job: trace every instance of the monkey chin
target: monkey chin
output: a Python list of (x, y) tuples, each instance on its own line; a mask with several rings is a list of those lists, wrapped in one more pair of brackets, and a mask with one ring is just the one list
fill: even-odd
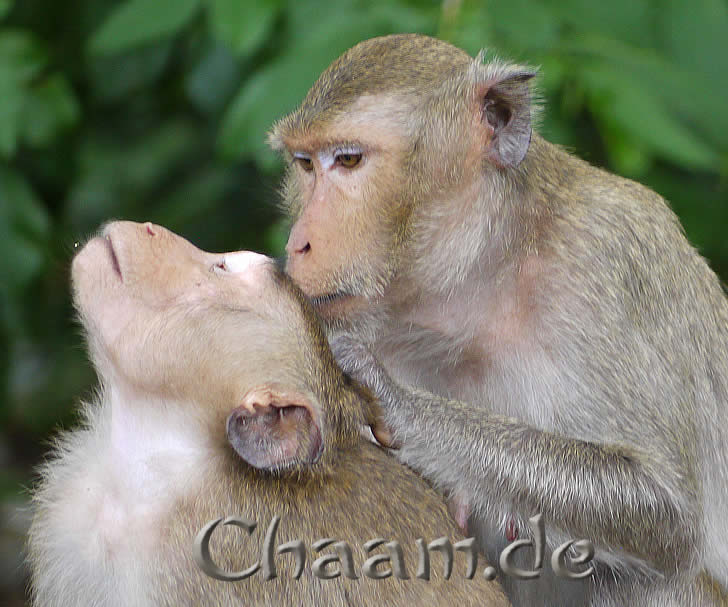
[(367, 309), (368, 304), (366, 298), (362, 296), (345, 294), (342, 293), (328, 296), (309, 297), (309, 300), (320, 317), (324, 322), (331, 324), (336, 324), (342, 321), (350, 320), (358, 311)]

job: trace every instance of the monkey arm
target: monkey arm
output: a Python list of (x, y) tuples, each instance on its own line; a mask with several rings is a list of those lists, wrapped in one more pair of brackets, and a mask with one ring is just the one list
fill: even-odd
[[(451, 401), (423, 392), (399, 390), (396, 409), (391, 407), (385, 414), (386, 423), (391, 424), (394, 440), (401, 444), (400, 459), (443, 488), (464, 491), (470, 498), (473, 507), (489, 510), (499, 509), (498, 501), (508, 503), (524, 518), (540, 511), (549, 523), (562, 529), (571, 537), (589, 539), (603, 549), (618, 553), (622, 551), (646, 561), (657, 569), (669, 571), (688, 558), (697, 542), (697, 532), (692, 522), (681, 517), (681, 513), (692, 510), (681, 505), (682, 496), (676, 496), (656, 481), (647, 456), (630, 448), (586, 442), (531, 428), (513, 419), (492, 415), (463, 403)], [(663, 537), (653, 532), (658, 527), (672, 531)], [(453, 455), (468, 453), (468, 458)]]
[[(688, 564), (700, 542), (696, 520), (683, 514), (695, 512), (694, 497), (686, 489), (682, 494), (656, 480), (676, 475), (666, 465), (648, 453), (629, 446), (600, 444), (576, 439), (537, 429), (511, 418), (495, 415), (474, 406), (401, 386), (392, 380), (367, 347), (348, 336), (338, 336), (331, 342), (334, 354), (344, 369), (370, 388), (380, 400), (384, 422), (399, 448), (398, 458), (446, 491), (456, 491), (468, 496), (471, 508), (481, 513), (503, 514), (509, 509), (524, 518), (541, 512), (549, 525), (559, 528), (571, 538), (591, 540), (597, 548), (597, 558), (619, 559), (628, 556), (644, 562), (651, 567), (669, 574)], [(668, 533), (655, 533), (661, 528)]]

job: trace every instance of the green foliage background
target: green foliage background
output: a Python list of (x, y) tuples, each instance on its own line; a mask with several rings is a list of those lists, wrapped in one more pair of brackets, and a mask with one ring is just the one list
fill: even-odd
[(724, 0), (453, 0), (339, 0), (335, 3), (299, 0), (0, 0), (0, 464), (0, 603), (22, 602), (20, 548), (27, 521), (22, 484), (30, 483), (30, 470), (45, 450), (44, 438), (60, 424), (73, 424), (73, 405), (94, 383), (69, 301), (67, 268), (75, 246), (109, 218), (150, 220), (167, 226), (210, 250), (248, 248), (280, 255), (287, 230), (274, 208), (281, 165), (265, 146), (265, 134), (273, 120), (295, 107), (319, 72), (346, 48), (367, 37), (412, 30), (444, 38), (474, 54), (484, 46), (506, 57), (542, 67), (541, 91), (546, 104), (541, 133), (594, 163), (646, 183), (670, 200), (694, 243), (724, 278), (728, 276), (728, 109), (728, 3)]

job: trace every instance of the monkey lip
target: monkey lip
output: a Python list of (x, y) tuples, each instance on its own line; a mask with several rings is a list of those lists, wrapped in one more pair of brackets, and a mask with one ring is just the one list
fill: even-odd
[(113, 246), (111, 239), (108, 235), (104, 235), (103, 239), (106, 244), (106, 247), (109, 252), (113, 269), (118, 274), (119, 278), (123, 280), (123, 278), (118, 258)]
[(362, 297), (341, 291), (333, 293), (309, 298), (319, 316), (325, 319), (345, 318), (357, 308), (357, 303), (362, 301)]
[(333, 293), (309, 297), (310, 302), (317, 308), (324, 305), (340, 299), (349, 298), (354, 297), (350, 294), (342, 291), (338, 291)]

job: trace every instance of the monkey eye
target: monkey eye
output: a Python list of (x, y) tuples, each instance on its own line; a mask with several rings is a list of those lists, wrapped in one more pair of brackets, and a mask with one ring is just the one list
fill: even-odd
[(343, 167), (348, 168), (353, 168), (358, 165), (362, 158), (362, 152), (343, 152), (336, 154), (334, 159), (336, 164)]
[(294, 156), (294, 160), (302, 167), (304, 171), (309, 172), (313, 170), (313, 162), (311, 158), (297, 152)]

